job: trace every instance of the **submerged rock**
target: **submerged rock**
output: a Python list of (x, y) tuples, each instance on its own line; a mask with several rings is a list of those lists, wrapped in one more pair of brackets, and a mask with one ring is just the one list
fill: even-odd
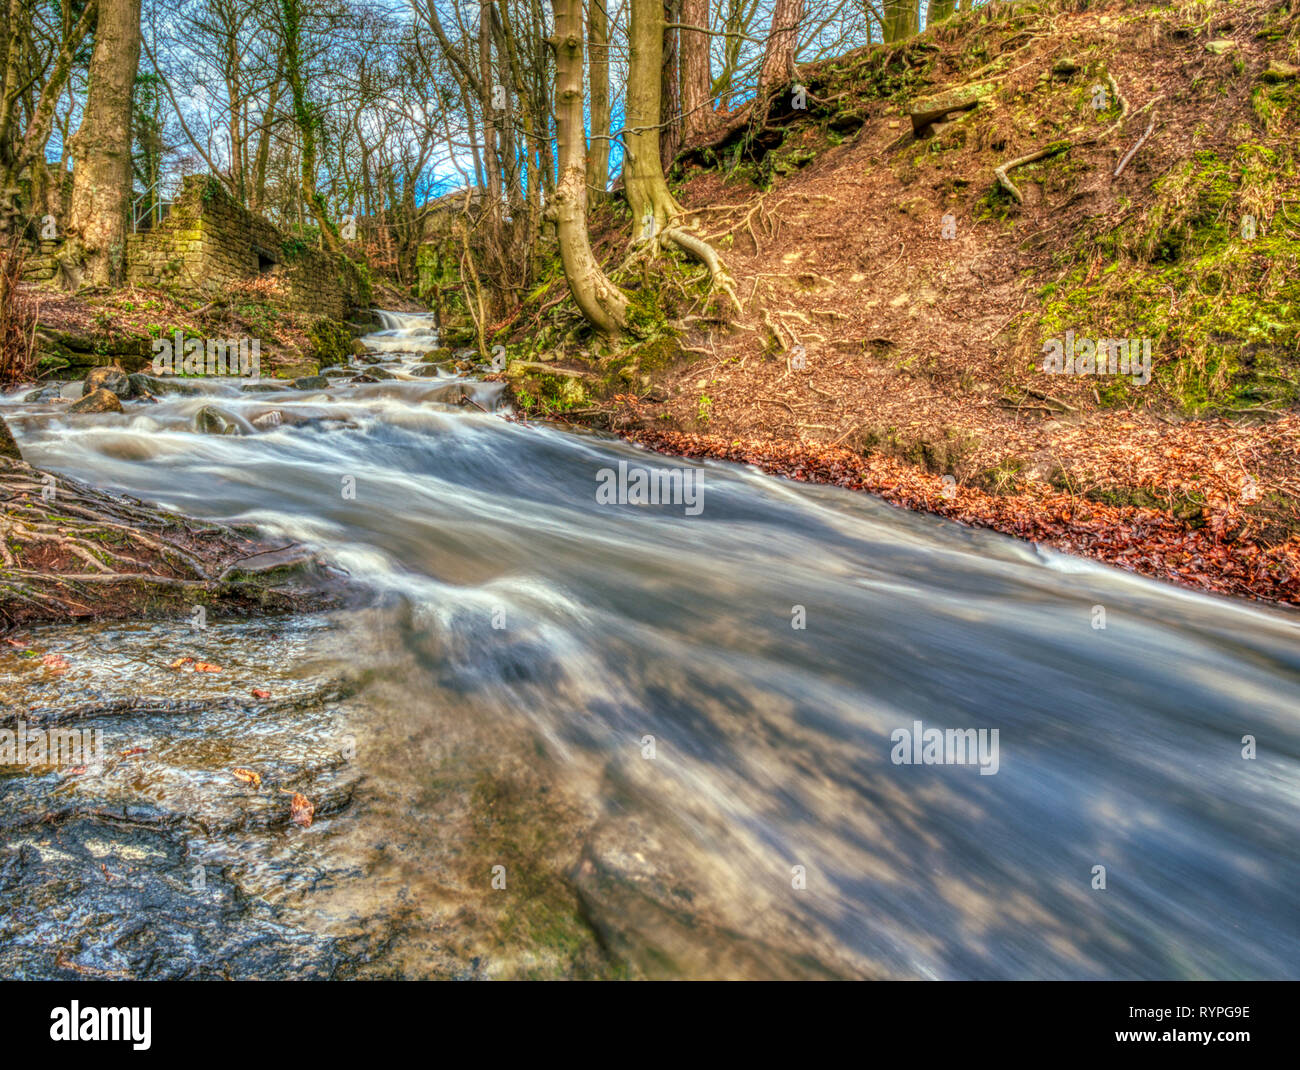
[(283, 413), (279, 410), (272, 410), (252, 418), (250, 422), (254, 427), (260, 430), (269, 430), (283, 425)]
[(195, 415), (193, 422), (194, 430), (206, 434), (229, 435), (239, 435), (252, 431), (253, 427), (249, 422), (234, 414), (206, 404)]
[(185, 396), (197, 395), (203, 392), (198, 386), (182, 379), (156, 377), (145, 373), (132, 373), (128, 377), (129, 394), (123, 395), (129, 398), (140, 398), (148, 396), (157, 396), (169, 394)]
[(290, 385), (294, 388), (301, 390), (314, 390), (327, 389), (329, 386), (328, 380), (322, 375), (300, 377), (293, 380)]
[(85, 414), (110, 412), (119, 413), (123, 411), (121, 402), (116, 394), (106, 388), (99, 388), (70, 405), (69, 412)]
[(51, 401), (61, 398), (65, 384), (61, 382), (52, 382), (37, 388), (24, 395), (22, 401), (26, 403)]

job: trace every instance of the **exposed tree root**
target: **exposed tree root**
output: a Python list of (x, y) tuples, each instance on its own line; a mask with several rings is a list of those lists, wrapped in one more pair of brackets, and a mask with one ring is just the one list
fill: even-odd
[(1000, 186), (1008, 192), (1017, 203), (1023, 204), (1024, 198), (1020, 191), (1008, 176), (1011, 171), (1025, 165), (1056, 156), (1069, 150), (1073, 146), (1071, 141), (1057, 141), (1035, 152), (1005, 163), (995, 170), (995, 175)]
[(699, 260), (708, 268), (715, 288), (725, 293), (731, 301), (738, 314), (744, 312), (734, 289), (734, 283), (716, 251), (704, 240), (677, 227), (670, 227), (662, 232), (662, 237), (670, 241), (685, 252)]

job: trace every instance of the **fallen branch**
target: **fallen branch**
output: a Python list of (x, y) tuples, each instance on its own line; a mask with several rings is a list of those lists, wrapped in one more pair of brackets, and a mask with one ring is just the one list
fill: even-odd
[(1156, 116), (1154, 112), (1145, 131), (1134, 146), (1126, 153), (1113, 173), (1113, 177), (1118, 178), (1138, 152), (1144, 146), (1151, 136), (1154, 130), (1156, 122)]

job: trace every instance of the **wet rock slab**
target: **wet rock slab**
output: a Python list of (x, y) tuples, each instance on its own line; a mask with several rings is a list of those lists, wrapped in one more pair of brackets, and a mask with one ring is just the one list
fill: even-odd
[[(87, 730), (102, 740), (75, 766), (55, 762), (0, 767), (0, 978), (153, 978), (334, 977), (371, 958), (376, 950), (362, 932), (321, 933), (306, 924), (293, 905), (300, 890), (330, 879), (330, 826), (353, 808), (360, 778), (349, 759), (348, 685), (289, 668), (302, 662), (326, 623), (304, 621), (217, 626), (198, 637), (167, 626), (121, 626), (77, 631), (41, 628), (26, 636), (35, 652), (57, 646), (70, 666), (59, 674), (15, 648), (0, 653), (0, 675), (8, 681), (0, 728)], [(218, 673), (170, 667), (186, 649), (221, 665)], [(294, 791), (313, 801), (311, 827), (295, 824), (290, 810)], [(261, 778), (254, 786), (231, 771), (250, 770)]]

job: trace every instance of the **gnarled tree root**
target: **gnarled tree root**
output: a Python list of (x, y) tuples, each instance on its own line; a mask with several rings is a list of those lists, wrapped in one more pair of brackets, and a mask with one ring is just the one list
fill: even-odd
[(715, 288), (727, 294), (738, 314), (743, 310), (735, 292), (734, 283), (716, 251), (706, 241), (679, 228), (670, 226), (661, 232), (661, 237), (671, 242), (704, 264), (709, 271)]

